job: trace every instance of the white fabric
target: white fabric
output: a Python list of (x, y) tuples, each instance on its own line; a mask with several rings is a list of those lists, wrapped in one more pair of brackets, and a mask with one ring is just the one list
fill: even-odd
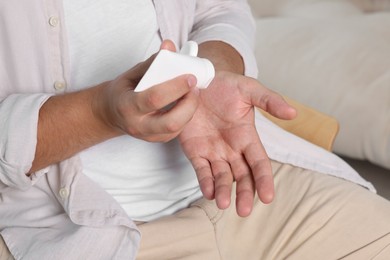
[[(182, 152), (177, 141), (170, 142), (169, 144), (145, 142), (129, 136), (121, 136), (97, 145), (80, 153), (80, 157), (83, 165), (83, 173), (87, 175), (118, 201), (132, 219), (139, 221), (150, 221), (175, 212), (202, 196), (199, 188), (197, 179), (193, 169)], [(125, 0), (117, 2), (114, 9), (110, 0), (65, 0), (64, 4), (65, 18), (67, 25), (69, 47), (71, 66), (71, 76), (70, 89), (79, 90), (112, 79), (157, 52), (162, 41), (158, 33), (156, 14), (152, 1), (136, 0), (131, 1)]]
[[(131, 218), (138, 221), (150, 221), (173, 213), (187, 206), (192, 202), (202, 196), (193, 169), (182, 152), (177, 141), (173, 141), (168, 144), (156, 144), (145, 142), (129, 136), (122, 136), (97, 145), (81, 153), (80, 157), (83, 165), (83, 172), (98, 184), (117, 200)], [(95, 1), (92, 8), (84, 3), (92, 0), (75, 1), (67, 0), (64, 4), (69, 40), (71, 67), (71, 88), (80, 89), (111, 79), (123, 71), (133, 66), (158, 50), (160, 42), (157, 32), (158, 27), (152, 2), (141, 0), (130, 2), (125, 0), (121, 3), (121, 8), (110, 8), (111, 4), (109, 0), (103, 0)], [(308, 155), (312, 157), (316, 156), (316, 149), (298, 142), (284, 151), (291, 151), (287, 153), (275, 153), (275, 144), (267, 149), (273, 159), (324, 172), (325, 167), (312, 167), (320, 165), (311, 163), (312, 160), (301, 160)], [(340, 171), (340, 167), (325, 170), (332, 175), (336, 169), (340, 172), (336, 176), (343, 177)], [(290, 137), (282, 142), (285, 149), (289, 143), (294, 142)], [(360, 184), (365, 184), (362, 180), (351, 174), (352, 179)], [(296, 155), (291, 156), (298, 148), (300, 155), (306, 155), (299, 159)], [(136, 15), (127, 15), (134, 8), (138, 8)], [(324, 152), (320, 152), (318, 157), (328, 158)], [(284, 138), (284, 133), (280, 132), (276, 139)], [(274, 134), (264, 140), (273, 140)], [(258, 123), (258, 127), (262, 128), (263, 123)], [(88, 49), (83, 45), (88, 42)], [(268, 131), (264, 130), (262, 136)], [(107, 69), (107, 64), (111, 64)]]
[(126, 0), (119, 0), (115, 1), (115, 6), (110, 0), (64, 0), (64, 10), (68, 36), (69, 47), (71, 66), (71, 75), (70, 90), (78, 90), (90, 86), (99, 84), (104, 81), (111, 80), (120, 74), (134, 66), (159, 50), (161, 39), (158, 34), (158, 28), (154, 6), (151, 0), (134, 0), (130, 1)]
[(354, 169), (334, 154), (294, 135), (282, 129), (264, 117), (261, 113), (257, 112), (256, 117), (256, 127), (269, 157), (276, 160), (303, 168), (332, 175), (340, 178), (354, 182), (375, 192), (375, 188), (369, 183), (356, 173)]
[[(62, 1), (41, 1), (20, 0), (16, 1), (0, 1), (0, 121), (1, 125), (0, 138), (0, 180), (10, 180), (7, 184), (0, 182), (1, 201), (0, 206), (0, 231), (11, 252), (18, 259), (73, 259), (76, 254), (82, 258), (101, 259), (134, 259), (140, 240), (140, 235), (135, 225), (114, 199), (82, 173), (80, 157), (76, 155), (59, 163), (52, 165), (28, 178), (25, 174), (34, 159), (39, 108), (49, 96), (67, 91), (66, 87), (58, 90), (54, 88), (56, 80), (69, 84), (69, 60)], [(184, 1), (180, 0), (161, 1), (154, 0), (160, 32), (163, 39), (172, 39), (177, 43), (188, 40), (188, 33), (193, 32), (191, 39), (200, 42), (204, 40), (217, 39), (228, 43), (236, 48), (244, 58), (247, 76), (256, 76), (257, 67), (250, 48), (253, 36), (252, 20), (245, 1), (191, 0)], [(325, 158), (318, 160), (307, 155), (306, 161), (327, 172), (328, 167), (337, 168), (341, 160), (325, 151), (324, 156), (336, 158), (330, 161)], [(284, 151), (283, 143), (277, 146), (280, 158), (293, 157), (300, 158), (299, 150)], [(343, 167), (340, 175), (347, 177), (358, 173)], [(50, 24), (50, 18), (58, 18), (58, 23)], [(299, 139), (289, 136), (295, 142), (302, 143)], [(240, 27), (242, 34), (231, 35), (236, 32)], [(263, 141), (273, 146), (262, 137)]]
[(257, 36), (256, 55), (260, 72), (259, 79), (266, 85), (279, 92), (335, 117), (340, 122), (340, 130), (335, 140), (334, 151), (339, 154), (358, 159), (366, 159), (374, 163), (390, 169), (390, 4), (389, 0), (362, 1), (354, 0), (332, 1), (324, 0), (276, 1), (272, 3), (265, 1), (252, 1), (253, 10), (257, 15)]
[[(80, 157), (77, 155), (32, 174), (29, 178), (26, 174), (34, 158), (39, 110), (44, 101), (50, 96), (66, 92), (70, 81), (70, 66), (66, 32), (62, 1), (41, 1), (19, 0), (17, 1), (0, 1), (0, 91), (0, 121), (2, 127), (0, 133), (0, 179), (9, 181), (7, 185), (0, 181), (1, 202), (0, 207), (0, 226), (1, 234), (12, 254), (18, 259), (72, 259), (74, 254), (86, 258), (99, 259), (134, 259), (140, 240), (140, 235), (134, 223), (115, 200), (82, 172)], [(163, 39), (171, 39), (179, 45), (189, 39), (189, 33), (197, 32), (190, 37), (199, 43), (212, 39), (224, 41), (235, 47), (243, 57), (247, 75), (254, 76), (258, 71), (251, 47), (254, 36), (254, 26), (249, 7), (244, 0), (220, 1), (172, 0), (168, 1), (154, 0), (160, 32)], [(244, 34), (231, 36), (231, 32), (240, 28)], [(60, 82), (63, 88), (56, 89), (56, 82)], [(202, 16), (202, 21), (196, 18)], [(46, 247), (49, 239), (50, 246)]]

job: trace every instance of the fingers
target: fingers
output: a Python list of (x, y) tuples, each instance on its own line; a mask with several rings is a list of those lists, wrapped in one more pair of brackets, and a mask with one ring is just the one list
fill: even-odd
[(192, 118), (197, 108), (198, 104), (198, 98), (197, 90), (194, 89), (179, 99), (174, 105), (168, 112), (156, 113), (152, 116), (151, 121), (153, 129), (159, 129), (159, 131), (168, 133), (172, 133), (176, 136), (186, 125)]
[(192, 118), (198, 106), (199, 95), (199, 91), (196, 87), (196, 78), (192, 75), (182, 75), (174, 79), (162, 83), (140, 92), (135, 92), (127, 88), (127, 82), (121, 78), (113, 82), (110, 88), (106, 88), (111, 90), (110, 109), (112, 106), (112, 125), (116, 126), (131, 136), (152, 142), (165, 142), (175, 138)]
[(196, 172), (200, 188), (205, 198), (210, 199), (215, 199), (217, 204), (218, 208), (225, 209), (229, 207), (231, 202), (231, 197), (232, 185), (234, 180), (230, 166), (228, 162), (221, 160), (214, 161), (210, 162), (206, 159), (200, 158), (192, 159), (192, 163)]
[[(255, 137), (251, 137), (250, 142), (243, 148), (241, 156), (236, 153), (221, 155), (219, 152), (217, 157), (207, 155), (203, 153), (205, 157), (197, 157), (189, 158), (195, 169), (201, 190), (205, 198), (210, 199), (215, 199), (218, 208), (225, 209), (229, 207), (231, 203), (231, 195), (233, 182), (236, 181), (236, 211), (239, 216), (244, 217), (249, 216), (252, 210), (255, 196), (257, 192), (259, 198), (262, 202), (267, 204), (273, 201), (274, 193), (274, 187), (272, 170), (270, 162), (261, 143)], [(201, 154), (201, 151), (195, 151), (195, 154)], [(207, 146), (211, 145), (208, 142)]]
[(265, 111), (278, 118), (287, 120), (295, 118), (297, 113), (295, 109), (286, 102), (281, 95), (267, 88), (262, 85), (256, 80), (252, 78), (246, 78), (246, 84), (253, 87), (248, 89), (250, 98), (252, 105), (259, 107)]
[(135, 101), (141, 113), (150, 113), (159, 110), (176, 101), (192, 90), (197, 91), (195, 88), (196, 82), (196, 78), (192, 75), (183, 75), (168, 81), (162, 83), (152, 87), (144, 91), (133, 93), (138, 96)]
[(207, 199), (211, 200), (215, 198), (214, 178), (211, 169), (209, 161), (206, 159), (198, 157), (199, 158), (195, 158), (191, 159), (191, 162), (196, 172), (201, 191), (202, 191), (203, 196)]
[(249, 168), (245, 158), (241, 157), (241, 158), (235, 160), (231, 162), (231, 167), (235, 177), (236, 183), (236, 209), (239, 216), (244, 217), (249, 216), (252, 210), (255, 193), (254, 182), (251, 169)]
[(227, 209), (230, 205), (231, 195), (233, 180), (233, 175), (230, 166), (228, 162), (222, 160), (218, 160), (211, 163), (211, 168), (214, 174), (215, 190), (215, 197), (217, 205), (220, 209)]
[(143, 136), (143, 139), (153, 142), (158, 141), (169, 141), (178, 135), (192, 118), (198, 106), (198, 100), (199, 90), (195, 87), (196, 83), (196, 78), (191, 75), (184, 75), (163, 83), (141, 92), (132, 92), (132, 96), (129, 102), (138, 115), (138, 122), (129, 124), (128, 133), (134, 136)]
[[(268, 159), (261, 159), (248, 156), (248, 163), (242, 159), (230, 162), (224, 161), (219, 161), (209, 162), (205, 159), (198, 159), (194, 167), (196, 171), (201, 190), (205, 198), (210, 199), (215, 199), (218, 208), (225, 209), (229, 207), (231, 202), (231, 195), (233, 182), (236, 181), (236, 210), (238, 215), (242, 217), (249, 216), (252, 210), (254, 201), (254, 197), (257, 191), (260, 200), (266, 204), (272, 202), (274, 195), (273, 177), (271, 168)], [(250, 163), (250, 168), (246, 165)], [(247, 148), (250, 150), (254, 148)]]
[(253, 179), (258, 196), (261, 201), (266, 204), (271, 203), (274, 197), (274, 186), (272, 170), (270, 161), (263, 147), (260, 142), (254, 142), (246, 148), (244, 152), (245, 156), (247, 162), (250, 167), (253, 177)]

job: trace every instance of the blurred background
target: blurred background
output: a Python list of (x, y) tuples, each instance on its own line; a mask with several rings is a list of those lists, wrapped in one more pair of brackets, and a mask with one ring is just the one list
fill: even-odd
[(255, 51), (259, 69), (259, 80), (268, 87), (278, 92), (337, 119), (340, 129), (334, 143), (333, 151), (342, 157), (367, 180), (373, 183), (381, 196), (390, 199), (390, 0), (248, 0), (256, 18), (257, 30)]

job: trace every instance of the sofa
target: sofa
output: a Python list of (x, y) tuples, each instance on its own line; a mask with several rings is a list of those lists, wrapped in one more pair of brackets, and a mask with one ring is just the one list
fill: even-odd
[(390, 199), (390, 0), (249, 0), (254, 15), (256, 19), (257, 30), (255, 50), (259, 69), (258, 79), (265, 85), (278, 92), (312, 108), (335, 118), (339, 124), (339, 130), (332, 147), (333, 151), (342, 157), (364, 177), (375, 185), (379, 194)]

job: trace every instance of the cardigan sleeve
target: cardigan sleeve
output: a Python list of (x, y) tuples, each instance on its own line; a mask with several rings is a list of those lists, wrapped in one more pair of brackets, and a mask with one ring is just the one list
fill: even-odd
[(29, 178), (26, 174), (30, 169), (34, 159), (37, 140), (37, 129), (39, 110), (42, 104), (49, 98), (50, 94), (13, 94), (0, 101), (0, 181), (6, 185), (18, 189), (25, 190), (34, 184), (34, 180), (48, 169), (42, 170), (33, 174)]
[(226, 1), (206, 0), (198, 0), (196, 3), (195, 19), (193, 28), (189, 38), (199, 43), (205, 42), (206, 41), (217, 40), (225, 42), (235, 48), (243, 58), (245, 67), (245, 75), (256, 78), (258, 72), (256, 60), (254, 54), (254, 48), (256, 28), (254, 19), (252, 15), (250, 7), (245, 0), (230, 0)]

